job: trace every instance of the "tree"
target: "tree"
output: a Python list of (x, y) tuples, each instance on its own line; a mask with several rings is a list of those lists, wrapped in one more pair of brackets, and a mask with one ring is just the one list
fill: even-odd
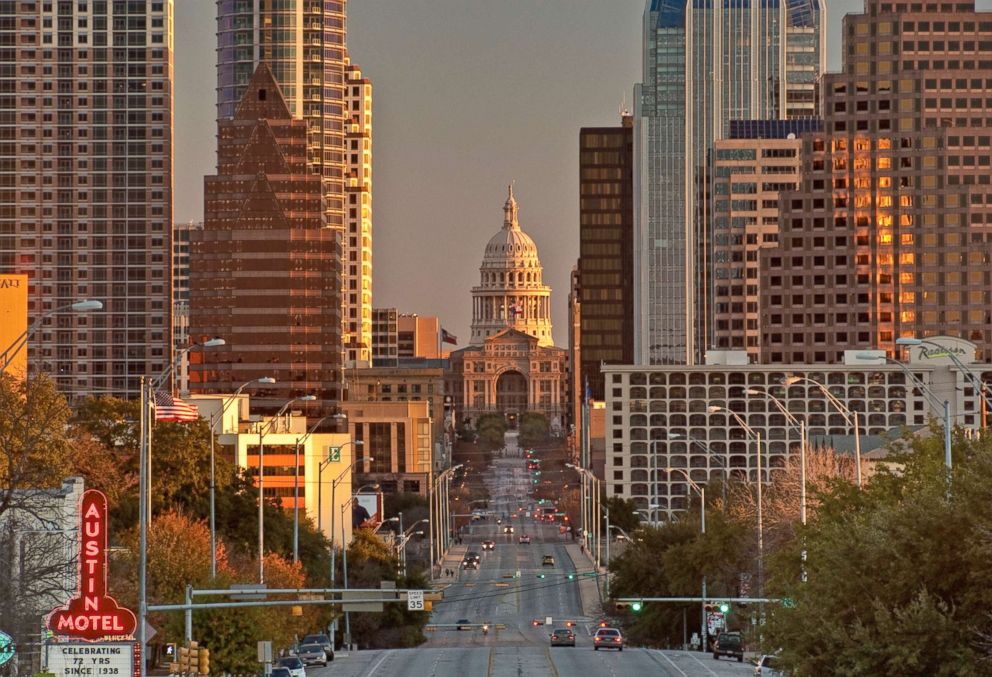
[[(629, 534), (638, 528), (640, 524), (640, 518), (638, 517), (636, 503), (631, 499), (625, 499), (619, 496), (609, 496), (603, 503), (604, 507), (609, 511), (609, 524), (618, 527)], [(605, 530), (606, 526), (605, 517), (604, 518), (603, 530)]]
[(542, 443), (548, 439), (549, 427), (549, 423), (547, 417), (543, 414), (535, 412), (526, 412), (521, 417), (519, 425), (520, 435), (520, 443), (524, 446), (531, 446)]
[[(794, 675), (930, 674), (935, 675), (992, 674), (981, 638), (992, 633), (988, 610), (992, 601), (992, 538), (992, 521), (988, 509), (992, 495), (992, 440), (986, 437), (971, 441), (958, 432), (953, 439), (954, 474), (949, 478), (944, 467), (941, 435), (903, 440), (908, 449), (892, 448), (889, 467), (879, 471), (861, 492), (846, 482), (835, 482), (819, 493), (816, 519), (771, 557), (770, 594), (791, 599), (790, 606), (773, 609), (765, 634), (768, 646), (781, 647), (784, 666)], [(800, 550), (806, 550), (806, 583), (801, 580)]]
[(476, 429), (478, 434), (477, 439), (485, 449), (494, 449), (503, 446), (505, 434), (508, 428), (507, 424), (503, 416), (496, 414), (485, 414), (478, 417)]

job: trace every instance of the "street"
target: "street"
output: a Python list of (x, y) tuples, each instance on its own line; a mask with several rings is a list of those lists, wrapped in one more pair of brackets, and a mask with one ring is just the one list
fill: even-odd
[[(309, 677), (360, 676), (477, 677), (568, 675), (624, 677), (638, 675), (749, 675), (754, 667), (727, 660), (714, 661), (709, 654), (628, 647), (623, 651), (594, 651), (592, 638), (598, 618), (584, 614), (580, 585), (589, 597), (596, 595), (593, 578), (577, 575), (573, 556), (580, 561), (579, 572), (590, 571), (577, 546), (553, 524), (535, 522), (531, 511), (516, 512), (535, 503), (529, 496), (531, 484), (523, 458), (511, 457), (497, 459), (484, 478), (491, 494), (490, 509), (494, 515), (465, 527), (462, 545), (454, 545), (443, 567), (457, 570), (454, 577), (443, 577), (445, 601), (435, 604), (427, 643), (415, 649), (362, 651), (342, 654), (327, 668), (309, 669)], [(575, 621), (576, 647), (549, 647), (550, 629), (564, 626), (565, 621)], [(461, 570), (459, 565), (466, 550), (481, 554), (480, 570)], [(467, 619), (474, 627), (470, 630), (456, 630), (456, 623)], [(482, 540), (495, 540), (494, 551), (483, 551)], [(555, 566), (541, 566), (545, 555), (554, 556)], [(530, 535), (531, 544), (519, 544), (520, 535)], [(513, 526), (514, 534), (503, 534), (505, 526)], [(488, 635), (478, 626), (489, 624)], [(586, 609), (595, 608), (587, 598)]]

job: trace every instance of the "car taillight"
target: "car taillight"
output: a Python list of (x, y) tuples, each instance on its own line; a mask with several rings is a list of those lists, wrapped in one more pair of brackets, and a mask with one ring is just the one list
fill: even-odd
[(597, 636), (596, 638), (595, 636), (595, 641), (601, 641), (601, 637)]

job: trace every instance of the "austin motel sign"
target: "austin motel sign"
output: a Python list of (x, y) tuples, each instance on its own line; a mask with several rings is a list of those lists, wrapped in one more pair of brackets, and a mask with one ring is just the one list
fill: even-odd
[(78, 593), (63, 606), (52, 611), (47, 618), (47, 627), (55, 636), (69, 640), (82, 640), (90, 642), (111, 640), (132, 639), (136, 625), (135, 615), (131, 610), (121, 607), (116, 600), (107, 594), (107, 546), (108, 512), (106, 496), (101, 491), (91, 489), (84, 492), (81, 505), (79, 586)]

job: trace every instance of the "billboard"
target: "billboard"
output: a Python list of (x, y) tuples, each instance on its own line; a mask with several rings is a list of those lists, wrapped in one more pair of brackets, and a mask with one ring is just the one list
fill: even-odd
[(140, 660), (136, 642), (106, 642), (102, 643), (56, 643), (45, 645), (47, 671), (58, 677), (132, 677), (138, 675), (140, 670)]
[[(9, 349), (14, 350), (28, 329), (27, 309), (28, 293), (28, 276), (23, 274), (0, 274), (0, 355)], [(4, 372), (19, 378), (25, 377), (27, 372), (27, 346), (19, 350)], [(5, 354), (0, 361), (1, 367), (10, 356)]]
[(359, 493), (354, 495), (352, 528), (373, 528), (379, 525), (383, 519), (383, 494), (380, 492), (372, 493)]

